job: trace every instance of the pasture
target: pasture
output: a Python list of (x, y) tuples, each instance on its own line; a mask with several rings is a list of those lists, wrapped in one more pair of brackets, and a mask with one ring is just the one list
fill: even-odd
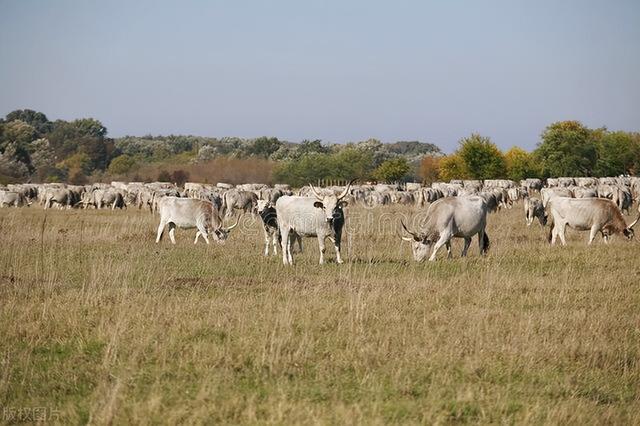
[(468, 258), (460, 259), (461, 241), (456, 241), (449, 261), (443, 248), (436, 263), (413, 263), (409, 245), (397, 236), (400, 215), (413, 216), (416, 207), (347, 208), (348, 222), (343, 239), (343, 265), (336, 265), (332, 244), (327, 247), (328, 264), (319, 266), (317, 241), (305, 238), (305, 253), (294, 255), (296, 265), (284, 267), (281, 256), (264, 257), (261, 226), (246, 215), (225, 244), (193, 245), (195, 230), (177, 230), (175, 247), (166, 238), (159, 244), (153, 243), (159, 217), (141, 211), (9, 209), (0, 209), (0, 405), (5, 408), (46, 407), (60, 423), (362, 423), (504, 423), (639, 424), (640, 416), (640, 243), (616, 237), (606, 246), (599, 235), (592, 247), (586, 247), (587, 233), (568, 232), (568, 247), (550, 247), (538, 223), (526, 228), (520, 202), (511, 210), (503, 210), (488, 217), (489, 255), (480, 258), (475, 237)]

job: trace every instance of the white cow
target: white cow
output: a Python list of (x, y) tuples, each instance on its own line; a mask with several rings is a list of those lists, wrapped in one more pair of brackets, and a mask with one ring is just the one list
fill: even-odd
[(343, 199), (349, 192), (352, 182), (337, 196), (333, 192), (322, 195), (310, 184), (311, 191), (316, 197), (283, 196), (278, 199), (275, 205), (276, 209), (278, 225), (281, 233), (283, 264), (293, 265), (292, 249), (292, 232), (300, 236), (311, 237), (317, 237), (320, 250), (320, 264), (324, 264), (325, 239), (329, 238), (333, 241), (336, 253), (336, 263), (343, 263), (340, 251), (342, 230), (345, 220), (343, 207), (348, 204)]
[(206, 243), (209, 244), (208, 234), (212, 235), (217, 242), (222, 242), (228, 238), (229, 232), (238, 225), (239, 219), (231, 227), (223, 228), (222, 223), (218, 209), (209, 201), (169, 196), (161, 198), (158, 202), (158, 210), (160, 214), (160, 222), (157, 233), (156, 243), (160, 242), (165, 228), (168, 224), (170, 241), (175, 245), (175, 227), (186, 229), (197, 228), (194, 244), (197, 243), (199, 237), (202, 236)]
[(553, 197), (549, 204), (554, 223), (548, 239), (554, 245), (558, 235), (565, 246), (565, 229), (567, 225), (576, 230), (590, 230), (588, 245), (592, 243), (597, 233), (601, 233), (605, 241), (608, 242), (609, 236), (615, 234), (621, 234), (629, 239), (633, 238), (634, 233), (633, 228), (638, 221), (638, 218), (628, 227), (621, 212), (612, 200), (597, 198), (585, 198), (579, 199), (563, 197)]
[(427, 211), (427, 216), (419, 232), (412, 232), (401, 222), (404, 229), (412, 237), (401, 237), (406, 241), (412, 241), (412, 248), (414, 259), (419, 262), (425, 260), (432, 245), (433, 250), (429, 260), (434, 262), (438, 250), (445, 244), (450, 258), (451, 255), (451, 238), (464, 238), (464, 245), (462, 256), (466, 256), (472, 237), (478, 235), (480, 251), (484, 255), (489, 249), (489, 239), (485, 231), (488, 208), (484, 199), (479, 196), (466, 196), (464, 197), (448, 197), (440, 199), (431, 204)]

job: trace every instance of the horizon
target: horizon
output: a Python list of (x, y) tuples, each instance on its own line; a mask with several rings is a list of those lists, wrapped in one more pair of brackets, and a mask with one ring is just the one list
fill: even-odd
[(102, 122), (111, 137), (162, 135), (253, 138), (268, 136), (291, 142), (319, 139), (328, 144), (377, 139), (382, 142), (413, 141), (436, 144), (445, 154), (456, 149), (459, 140), (475, 132), (488, 137), (503, 151), (515, 145), (530, 151), (535, 148), (545, 127), (556, 121), (577, 120), (591, 128), (606, 127), (611, 130), (638, 131), (640, 120), (640, 82), (635, 72), (640, 66), (640, 53), (636, 45), (640, 37), (640, 4), (628, 0), (611, 4), (599, 1), (557, 3), (548, 1), (527, 5), (500, 2), (447, 4), (414, 2), (390, 5), (366, 2), (307, 4), (285, 1), (272, 6), (254, 2), (242, 5), (192, 1), (178, 5), (170, 2), (49, 3), (25, 2), (0, 2), (0, 79), (4, 87), (0, 103), (0, 114), (27, 108), (45, 113), (50, 120), (92, 117)]

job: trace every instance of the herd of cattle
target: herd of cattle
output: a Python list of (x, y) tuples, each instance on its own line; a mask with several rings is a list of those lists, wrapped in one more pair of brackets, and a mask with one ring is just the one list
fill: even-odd
[(451, 238), (464, 238), (463, 257), (467, 253), (472, 237), (477, 235), (481, 253), (486, 253), (490, 243), (486, 231), (487, 215), (503, 208), (511, 208), (515, 202), (523, 201), (526, 225), (530, 225), (537, 218), (542, 227), (546, 226), (548, 218), (553, 218), (548, 240), (553, 244), (558, 237), (565, 245), (565, 227), (590, 231), (589, 245), (599, 232), (606, 243), (614, 233), (633, 239), (633, 228), (640, 218), (640, 207), (638, 218), (628, 225), (622, 214), (631, 214), (633, 203), (640, 201), (640, 177), (624, 177), (582, 178), (526, 179), (519, 182), (508, 180), (466, 180), (433, 183), (429, 188), (413, 182), (402, 185), (353, 185), (318, 188), (308, 185), (295, 192), (287, 185), (245, 184), (241, 185), (186, 183), (183, 188), (164, 182), (142, 183), (113, 182), (109, 184), (77, 185), (53, 184), (19, 184), (0, 186), (0, 207), (19, 207), (37, 204), (44, 208), (101, 208), (119, 209), (134, 207), (159, 213), (160, 219), (156, 242), (161, 240), (164, 231), (168, 226), (171, 242), (175, 244), (175, 228), (196, 228), (195, 244), (201, 236), (208, 245), (210, 237), (222, 243), (239, 223), (223, 227), (224, 219), (232, 218), (237, 212), (257, 214), (262, 218), (265, 244), (264, 254), (268, 256), (270, 244), (275, 255), (280, 245), (284, 264), (292, 264), (295, 241), (302, 252), (302, 237), (316, 237), (320, 248), (320, 264), (324, 263), (325, 242), (327, 238), (334, 243), (337, 263), (342, 263), (340, 250), (342, 231), (345, 221), (345, 208), (349, 203), (362, 205), (368, 208), (393, 204), (414, 205), (427, 211), (419, 230), (410, 230), (402, 221), (403, 240), (411, 241), (415, 261), (434, 260), (439, 249), (444, 245), (451, 257)]

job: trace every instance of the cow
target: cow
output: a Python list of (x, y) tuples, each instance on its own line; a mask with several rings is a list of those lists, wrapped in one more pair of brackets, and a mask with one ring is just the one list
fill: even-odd
[(550, 211), (553, 218), (553, 226), (548, 236), (549, 242), (555, 245), (556, 238), (560, 237), (562, 245), (566, 245), (565, 236), (565, 229), (567, 225), (576, 230), (590, 230), (588, 245), (592, 243), (597, 233), (601, 233), (605, 242), (608, 242), (610, 236), (614, 234), (622, 234), (630, 240), (634, 235), (633, 228), (640, 218), (640, 214), (632, 224), (627, 226), (621, 212), (612, 200), (597, 198), (585, 198), (579, 199), (563, 197), (555, 197), (550, 200)]
[(208, 234), (212, 235), (215, 241), (222, 243), (227, 239), (230, 231), (237, 226), (240, 218), (231, 227), (223, 228), (222, 223), (218, 209), (211, 202), (196, 199), (169, 196), (161, 198), (158, 202), (158, 210), (160, 214), (160, 222), (157, 233), (156, 243), (160, 242), (165, 228), (168, 224), (169, 230), (169, 236), (172, 243), (175, 244), (175, 237), (174, 235), (176, 227), (186, 229), (197, 228), (196, 236), (194, 243), (195, 245), (201, 235), (207, 244), (209, 244)]
[(57, 189), (55, 188), (47, 188), (43, 194), (44, 205), (44, 209), (52, 208), (54, 203), (58, 204), (60, 208), (66, 207), (69, 208), (73, 207), (79, 200), (76, 199), (75, 193), (68, 189), (64, 188)]
[(571, 198), (574, 197), (573, 193), (570, 189), (563, 187), (552, 187), (550, 188), (543, 188), (540, 192), (542, 200), (543, 207), (546, 208), (549, 201), (551, 199), (554, 197), (567, 197)]
[(292, 248), (293, 232), (302, 237), (317, 237), (320, 251), (319, 263), (324, 264), (325, 239), (329, 238), (333, 241), (336, 253), (336, 263), (343, 263), (340, 252), (342, 231), (345, 221), (344, 208), (348, 203), (343, 200), (348, 193), (353, 182), (352, 180), (338, 196), (333, 193), (327, 194), (321, 194), (310, 184), (311, 191), (315, 197), (285, 196), (280, 197), (276, 203), (277, 222), (281, 233), (283, 264), (288, 265), (293, 265)]
[(30, 205), (30, 204), (24, 194), (20, 192), (0, 190), (0, 207), (11, 206), (16, 207), (21, 207), (25, 205)]
[[(281, 237), (277, 221), (277, 215), (276, 210), (272, 202), (262, 199), (257, 201), (257, 212), (262, 221), (264, 233), (265, 246), (264, 255), (269, 256), (269, 246), (271, 242), (273, 245), (273, 255), (277, 255), (277, 247), (281, 242)], [(297, 240), (300, 252), (302, 252), (302, 240), (300, 236), (292, 233), (293, 238)]]
[(412, 249), (414, 260), (420, 262), (426, 258), (431, 247), (434, 246), (429, 261), (435, 261), (437, 252), (445, 244), (450, 258), (451, 256), (451, 238), (464, 238), (464, 244), (462, 256), (466, 256), (469, 247), (473, 236), (478, 234), (480, 252), (485, 255), (489, 248), (490, 242), (485, 230), (488, 211), (487, 204), (481, 196), (467, 196), (465, 197), (446, 197), (438, 200), (431, 204), (427, 210), (427, 215), (420, 232), (411, 232), (401, 220), (402, 227), (411, 237), (400, 236), (403, 240), (412, 242)]
[(97, 189), (91, 192), (84, 192), (82, 202), (85, 208), (91, 204), (97, 209), (110, 206), (112, 210), (119, 208), (121, 209), (126, 207), (123, 195), (120, 191), (112, 188), (107, 189)]
[(535, 197), (526, 197), (524, 200), (524, 207), (525, 215), (527, 226), (530, 226), (533, 222), (536, 217), (542, 227), (546, 226), (548, 216), (542, 204), (541, 200)]
[(246, 213), (254, 213), (257, 205), (258, 196), (254, 192), (243, 190), (232, 189), (225, 193), (222, 198), (222, 207), (221, 211), (224, 217), (231, 217), (234, 213), (234, 209), (239, 209)]

